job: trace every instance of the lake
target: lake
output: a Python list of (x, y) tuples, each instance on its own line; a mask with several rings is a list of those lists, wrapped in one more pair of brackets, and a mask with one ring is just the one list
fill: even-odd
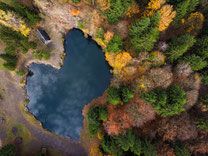
[(81, 31), (74, 29), (68, 32), (65, 37), (65, 46), (66, 56), (63, 67), (59, 70), (47, 65), (39, 64), (32, 64), (29, 69), (35, 74), (32, 76), (27, 78), (27, 86), (26, 84), (27, 93), (30, 99), (28, 106), (30, 112), (34, 114), (36, 118), (42, 122), (44, 128), (62, 136), (68, 136), (74, 140), (78, 140), (81, 131), (83, 126), (83, 120), (82, 111), (83, 107), (94, 99), (102, 95), (107, 88), (110, 82), (112, 76), (110, 73), (110, 68), (105, 60), (104, 54), (100, 48), (94, 41), (90, 39), (86, 39)]

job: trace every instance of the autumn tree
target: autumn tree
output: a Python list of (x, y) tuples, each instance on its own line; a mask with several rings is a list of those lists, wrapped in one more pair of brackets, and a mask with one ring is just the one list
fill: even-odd
[(181, 20), (186, 30), (186, 32), (188, 32), (195, 35), (201, 30), (203, 25), (204, 19), (204, 17), (202, 13), (198, 12), (193, 12), (195, 13), (191, 13), (187, 19), (183, 19)]
[(159, 36), (159, 33), (158, 28), (160, 17), (160, 13), (159, 15), (158, 13), (153, 16), (147, 18), (143, 18), (138, 20), (134, 23), (132, 24), (130, 29), (131, 43), (132, 45), (138, 53), (142, 52), (143, 51), (150, 51), (153, 49), (154, 45), (157, 40)]
[(163, 31), (168, 28), (168, 27), (173, 20), (173, 19), (176, 15), (176, 11), (173, 11), (173, 6), (169, 5), (164, 5), (158, 12), (161, 16), (159, 23), (158, 31), (159, 29), (159, 31)]
[(182, 35), (178, 37), (173, 37), (168, 43), (169, 47), (167, 51), (166, 50), (165, 54), (167, 57), (167, 61), (172, 63), (182, 56), (189, 48), (193, 46), (196, 40), (195, 41), (194, 36), (187, 34), (183, 34), (185, 35)]
[(150, 2), (149, 2), (147, 7), (146, 8), (144, 14), (143, 12), (143, 17), (148, 17), (154, 15), (155, 11), (161, 8), (162, 5), (165, 4), (165, 0), (150, 0)]

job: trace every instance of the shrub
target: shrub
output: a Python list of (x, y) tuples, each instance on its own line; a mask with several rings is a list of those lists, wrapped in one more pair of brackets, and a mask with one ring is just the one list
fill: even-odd
[(122, 87), (121, 90), (121, 96), (122, 100), (124, 103), (128, 103), (130, 100), (131, 99), (134, 97), (134, 92), (128, 87)]
[(41, 59), (49, 60), (50, 58), (50, 53), (47, 49), (44, 49), (34, 52), (33, 53), (34, 58), (36, 59), (43, 60)]
[(202, 102), (206, 107), (207, 112), (208, 110), (208, 94), (202, 97), (200, 97), (200, 102)]
[(113, 87), (109, 87), (107, 91), (108, 95), (107, 94), (107, 98), (110, 104), (117, 105), (121, 102), (121, 99), (119, 94), (119, 90)]
[(20, 76), (24, 76), (26, 73), (24, 69), (21, 69), (15, 73)]
[(72, 0), (72, 2), (76, 4), (80, 3), (80, 0)]
[(202, 71), (200, 74), (202, 81), (202, 82), (204, 85), (208, 85), (208, 71)]
[(179, 142), (174, 146), (174, 151), (176, 156), (191, 156), (191, 152), (189, 150), (183, 143)]
[(0, 149), (0, 156), (16, 156), (16, 151), (17, 151), (15, 146), (11, 144), (9, 144), (5, 146)]
[(193, 54), (192, 54), (188, 56), (185, 56), (183, 59), (183, 60), (188, 63), (191, 67), (193, 71), (197, 71), (202, 69), (206, 67), (207, 65), (207, 61), (203, 58), (197, 55)]
[(169, 48), (165, 53), (165, 54), (167, 57), (167, 61), (171, 63), (172, 63), (182, 56), (185, 52), (187, 52), (188, 49), (194, 45), (195, 41), (194, 36), (187, 34), (183, 34), (185, 35), (182, 35), (178, 37), (174, 37), (168, 42)]
[(204, 130), (208, 132), (208, 120), (204, 119), (198, 119), (200, 120), (196, 121), (197, 128), (202, 129), (200, 130)]
[(156, 90), (151, 93), (147, 93), (140, 97), (143, 99), (147, 102), (151, 103), (156, 111), (163, 117), (169, 116), (173, 115), (178, 114), (185, 110), (183, 106), (187, 103), (187, 99), (184, 98), (185, 94), (184, 90), (182, 90), (179, 86), (175, 85), (171, 85), (167, 91), (161, 91), (156, 89)]
[(143, 18), (138, 20), (134, 23), (131, 26), (130, 31), (131, 43), (133, 47), (134, 47), (137, 52), (141, 52), (145, 50), (146, 51), (150, 51), (153, 49), (154, 45), (157, 40), (159, 36), (159, 32), (157, 26), (158, 28), (160, 18), (160, 14), (156, 13), (154, 16), (146, 18)]
[(118, 52), (122, 51), (123, 47), (123, 42), (120, 36), (116, 35), (110, 40), (110, 41), (107, 46), (107, 51), (110, 52), (118, 53)]
[(103, 29), (104, 28), (98, 28), (95, 35), (96, 38), (100, 38), (100, 39), (104, 40), (104, 36), (105, 32)]
[(14, 64), (9, 63), (5, 63), (4, 65), (3, 63), (3, 67), (8, 70), (10, 71), (14, 71), (16, 69), (16, 65)]

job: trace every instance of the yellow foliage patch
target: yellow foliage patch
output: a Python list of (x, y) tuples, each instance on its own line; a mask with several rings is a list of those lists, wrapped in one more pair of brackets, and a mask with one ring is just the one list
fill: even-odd
[(8, 11), (6, 12), (2, 10), (0, 10), (0, 24), (1, 24), (12, 29), (16, 31), (18, 31), (24, 35), (24, 36), (28, 36), (31, 30), (25, 23), (22, 19), (18, 17), (12, 12)]
[(90, 151), (90, 156), (102, 156), (102, 153), (99, 148), (99, 144), (98, 143), (94, 143)]
[(147, 17), (152, 16), (155, 12), (156, 10), (160, 9), (163, 4), (165, 4), (166, 1), (164, 0), (150, 0), (150, 2), (148, 4), (147, 9), (146, 7), (144, 14), (143, 12), (143, 17)]
[(127, 12), (126, 15), (130, 18), (134, 15), (139, 13), (140, 11), (139, 12), (139, 7), (137, 3), (135, 2), (133, 2), (130, 7), (129, 7)]
[(204, 20), (204, 18), (203, 14), (199, 12), (194, 12), (196, 13), (191, 13), (187, 19), (183, 21), (185, 22), (183, 23), (186, 27), (187, 24), (186, 32), (192, 32), (196, 33), (202, 28)]
[(74, 16), (78, 16), (80, 12), (78, 12), (80, 11), (76, 9), (72, 9), (70, 12), (70, 14)]
[(168, 27), (173, 20), (173, 19), (176, 15), (176, 11), (173, 11), (173, 6), (169, 5), (164, 5), (158, 12), (161, 16), (161, 18), (159, 24), (158, 30), (161, 31), (163, 31), (168, 28)]

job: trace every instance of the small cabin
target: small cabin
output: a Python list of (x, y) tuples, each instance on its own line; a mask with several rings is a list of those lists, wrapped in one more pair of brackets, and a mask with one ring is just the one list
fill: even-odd
[(42, 42), (43, 43), (46, 45), (50, 42), (51, 42), (51, 40), (49, 36), (46, 32), (46, 31), (40, 28), (38, 28), (37, 31), (37, 35), (38, 37)]

